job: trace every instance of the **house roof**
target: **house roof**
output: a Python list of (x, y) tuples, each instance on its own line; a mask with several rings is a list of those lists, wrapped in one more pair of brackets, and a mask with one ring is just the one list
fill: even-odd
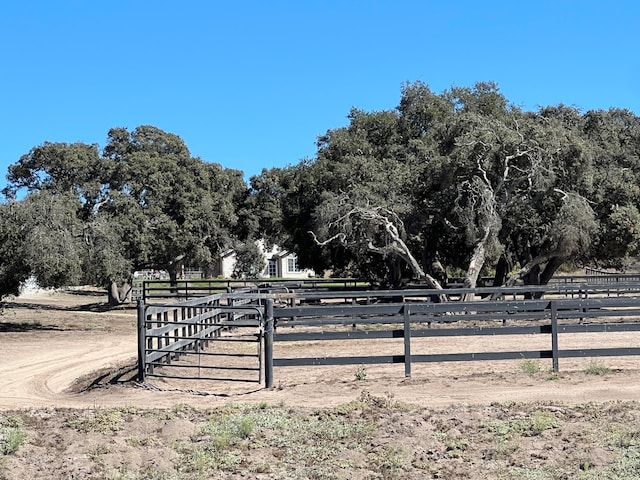
[(284, 258), (291, 255), (295, 256), (295, 254), (287, 250), (281, 250), (283, 251), (273, 253), (272, 258)]

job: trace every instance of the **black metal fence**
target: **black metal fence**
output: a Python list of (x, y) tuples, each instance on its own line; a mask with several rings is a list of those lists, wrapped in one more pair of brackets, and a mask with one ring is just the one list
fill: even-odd
[(187, 300), (222, 293), (235, 292), (239, 289), (249, 289), (256, 293), (273, 293), (288, 292), (293, 290), (300, 291), (329, 291), (344, 290), (353, 291), (361, 289), (371, 289), (371, 283), (355, 279), (343, 278), (345, 279), (310, 279), (290, 280), (256, 279), (217, 279), (177, 280), (172, 286), (168, 280), (146, 279), (140, 279), (134, 283), (134, 296), (135, 301), (142, 299), (145, 303), (156, 302), (165, 302), (169, 299), (178, 300)]
[[(406, 376), (411, 376), (412, 363), (552, 358), (553, 370), (559, 370), (559, 358), (640, 355), (640, 349), (633, 346), (622, 348), (594, 348), (574, 350), (559, 349), (558, 335), (565, 333), (640, 331), (640, 323), (635, 322), (640, 316), (640, 297), (602, 297), (597, 298), (573, 298), (542, 300), (509, 300), (490, 302), (407, 303), (304, 306), (274, 309), (276, 332), (273, 339), (277, 356), (277, 344), (281, 342), (354, 340), (403, 339), (402, 350), (393, 355), (375, 355), (342, 357), (314, 356), (294, 358), (274, 357), (273, 362), (274, 367), (325, 365), (356, 365), (404, 363)], [(532, 350), (431, 354), (415, 350), (412, 340), (417, 338), (436, 337), (518, 335), (539, 335), (547, 335), (549, 348)], [(611, 318), (616, 318), (616, 323), (610, 322)], [(291, 331), (285, 327), (297, 327)]]
[[(268, 293), (230, 292), (164, 306), (139, 304), (139, 377), (162, 375), (172, 368), (186, 367), (180, 358), (188, 353), (222, 359), (219, 363), (190, 365), (199, 372), (192, 377), (212, 380), (231, 379), (201, 372), (226, 370), (257, 372), (258, 382), (264, 376), (266, 387), (273, 387), (275, 367), (330, 365), (404, 364), (406, 377), (410, 375), (414, 363), (522, 359), (551, 359), (553, 368), (558, 371), (561, 358), (640, 355), (638, 344), (612, 348), (595, 346), (581, 349), (562, 349), (559, 337), (566, 333), (625, 332), (640, 331), (640, 283), (618, 283), (614, 285), (558, 283), (546, 286), (499, 288), (447, 289), (448, 298), (464, 298), (471, 292), (476, 300), (438, 302), (439, 290), (351, 291), (279, 291)], [(533, 335), (547, 339), (545, 348), (493, 351), (431, 353), (423, 350), (418, 338), (486, 336)], [(287, 342), (378, 340), (397, 339), (397, 351), (392, 353), (344, 356), (308, 355), (291, 358), (280, 353)], [(234, 332), (244, 328), (252, 330), (244, 339), (251, 338), (257, 351), (250, 355), (254, 366), (240, 367), (224, 364), (235, 355), (248, 355), (244, 353), (220, 351), (224, 342), (241, 341)], [(378, 347), (375, 342), (368, 346), (374, 353)], [(180, 378), (192, 378), (181, 373), (174, 375)]]
[[(264, 321), (264, 307), (245, 294), (237, 293), (232, 298), (226, 295), (216, 295), (168, 305), (145, 305), (143, 301), (138, 302), (138, 377), (142, 382), (148, 377), (262, 382), (262, 333)], [(229, 348), (229, 345), (246, 344), (248, 348)], [(188, 362), (182, 357), (196, 358), (197, 362)]]
[[(281, 279), (218, 279), (178, 280), (172, 286), (167, 279), (140, 279), (134, 283), (134, 300), (143, 299), (145, 303), (162, 302), (169, 300), (187, 300), (216, 294), (232, 292), (242, 289), (249, 289), (256, 293), (279, 293), (283, 292), (316, 293), (323, 293), (341, 291), (353, 292), (358, 291), (381, 291), (369, 281), (349, 278), (339, 279), (321, 278), (317, 279), (285, 280)], [(553, 277), (548, 285), (536, 286), (517, 285), (518, 288), (527, 288), (532, 291), (545, 291), (558, 285), (601, 285), (636, 284), (640, 283), (640, 274), (612, 273), (594, 269), (586, 269), (586, 275), (570, 275)], [(460, 289), (463, 285), (462, 279), (450, 278), (446, 288), (447, 292), (453, 289)], [(493, 288), (493, 277), (483, 277), (478, 280), (478, 288)], [(406, 286), (403, 290), (423, 290), (430, 287), (414, 283)]]

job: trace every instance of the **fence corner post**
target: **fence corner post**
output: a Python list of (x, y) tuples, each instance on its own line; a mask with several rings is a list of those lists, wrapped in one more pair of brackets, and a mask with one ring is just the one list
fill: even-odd
[(138, 337), (138, 381), (142, 383), (145, 381), (146, 346), (145, 315), (145, 307), (143, 299), (138, 299), (137, 304), (137, 315)]
[(557, 306), (556, 300), (551, 300), (551, 331), (552, 361), (553, 371), (558, 373), (559, 369), (559, 359), (558, 336)]
[(264, 344), (265, 378), (265, 388), (273, 388), (273, 337), (274, 333), (273, 302), (273, 298), (266, 299), (265, 306)]

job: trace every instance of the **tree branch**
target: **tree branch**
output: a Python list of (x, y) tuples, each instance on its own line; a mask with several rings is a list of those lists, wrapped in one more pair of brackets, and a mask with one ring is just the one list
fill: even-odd
[(339, 233), (323, 241), (321, 241), (317, 238), (316, 234), (312, 231), (308, 231), (308, 233), (312, 235), (313, 238), (315, 243), (320, 246), (324, 246), (332, 242), (337, 239), (340, 239), (341, 243), (345, 241), (346, 235), (343, 233)]

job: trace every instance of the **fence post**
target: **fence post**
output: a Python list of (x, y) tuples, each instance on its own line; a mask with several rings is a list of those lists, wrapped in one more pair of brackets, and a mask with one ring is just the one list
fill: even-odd
[(274, 329), (273, 306), (273, 299), (266, 299), (265, 307), (264, 346), (265, 378), (265, 388), (273, 388), (273, 339)]
[(558, 337), (557, 307), (556, 301), (552, 299), (551, 304), (551, 333), (552, 353), (552, 357), (553, 371), (558, 373), (559, 369), (559, 360)]
[(143, 299), (139, 299), (137, 303), (137, 313), (138, 335), (138, 382), (145, 382), (146, 345), (145, 324), (145, 308)]
[(410, 308), (406, 303), (403, 308), (404, 322), (404, 352), (405, 374), (405, 378), (411, 378), (411, 336), (410, 313)]

